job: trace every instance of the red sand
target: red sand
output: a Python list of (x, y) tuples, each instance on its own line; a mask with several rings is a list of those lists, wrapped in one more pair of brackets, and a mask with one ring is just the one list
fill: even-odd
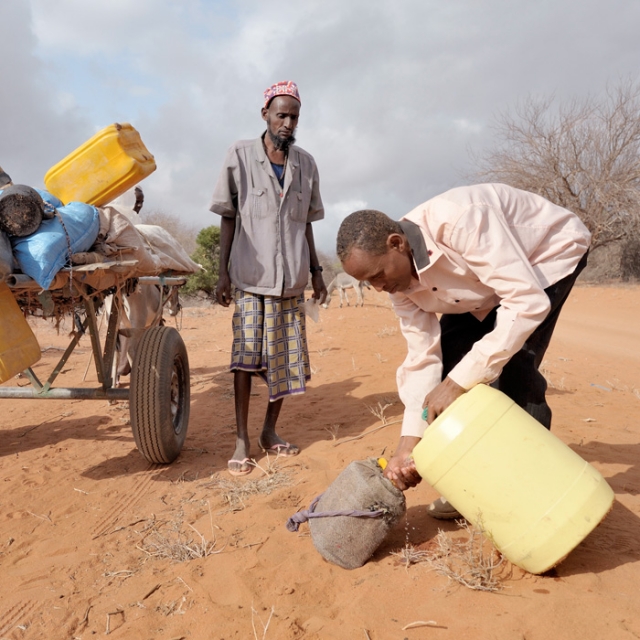
[[(135, 448), (125, 403), (110, 405), (104, 401), (2, 400), (3, 419), (0, 442), (0, 479), (4, 488), (0, 524), (0, 638), (53, 640), (110, 636), (116, 639), (356, 639), (591, 640), (640, 638), (640, 429), (637, 418), (640, 407), (640, 287), (577, 287), (565, 308), (543, 367), (550, 382), (555, 434), (600, 470), (616, 492), (616, 502), (610, 515), (565, 561), (547, 575), (535, 577), (514, 567), (499, 593), (475, 592), (434, 573), (426, 563), (404, 567), (394, 554), (408, 543), (426, 548), (440, 529), (453, 532), (457, 525), (431, 520), (423, 507), (438, 495), (425, 483), (407, 493), (408, 517), (365, 567), (350, 572), (325, 562), (314, 549), (305, 524), (297, 535), (284, 529), (288, 516), (309, 504), (351, 460), (393, 452), (400, 431), (397, 422), (359, 439), (346, 441), (382, 424), (367, 407), (381, 408), (392, 423), (402, 415), (395, 386), (395, 369), (406, 351), (387, 297), (366, 290), (365, 308), (338, 308), (337, 300), (308, 328), (314, 377), (306, 395), (285, 400), (279, 424), (281, 434), (303, 448), (298, 458), (278, 459), (270, 493), (251, 494), (231, 506), (225, 496), (230, 488), (266, 478), (258, 468), (247, 478), (233, 479), (224, 471), (234, 443), (232, 376), (227, 372), (231, 310), (185, 308), (181, 332), (189, 351), (192, 387), (191, 419), (185, 448), (176, 462), (168, 467), (147, 464)], [(202, 540), (190, 525), (216, 546), (208, 557), (182, 562), (151, 556), (154, 530), (167, 533), (176, 528), (199, 544)], [(68, 324), (59, 336), (47, 322), (33, 324), (45, 356), (34, 370), (46, 377), (68, 343)], [(91, 350), (85, 337), (59, 378), (59, 386), (81, 385)], [(266, 404), (265, 388), (256, 383), (250, 412), (254, 444)], [(437, 626), (402, 629), (415, 621), (433, 621)], [(270, 462), (254, 447), (257, 462), (265, 468)], [(85, 384), (98, 386), (92, 367)], [(5, 385), (27, 384), (14, 378)]]

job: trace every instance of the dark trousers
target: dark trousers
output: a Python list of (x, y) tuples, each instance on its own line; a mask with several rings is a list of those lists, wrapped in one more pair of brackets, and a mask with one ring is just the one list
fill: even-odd
[[(539, 368), (549, 344), (561, 310), (578, 276), (587, 264), (587, 253), (581, 259), (573, 273), (547, 288), (545, 292), (550, 300), (551, 308), (547, 316), (526, 341), (521, 350), (512, 356), (499, 377), (492, 385), (507, 395), (549, 430), (550, 430), (552, 413), (545, 396), (547, 383)], [(493, 330), (495, 326), (497, 308), (496, 306), (482, 322), (469, 313), (461, 314), (444, 314), (441, 318), (441, 343), (443, 358), (443, 379), (471, 349), (474, 343)]]

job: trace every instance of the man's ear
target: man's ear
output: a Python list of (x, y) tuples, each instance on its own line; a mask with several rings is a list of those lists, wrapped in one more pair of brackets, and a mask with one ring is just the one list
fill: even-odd
[(264, 121), (268, 120), (267, 119), (268, 109), (265, 107), (264, 106), (261, 110), (261, 116)]
[(387, 239), (386, 245), (388, 250), (396, 250), (405, 253), (408, 245), (406, 237), (402, 234), (396, 233), (391, 233)]

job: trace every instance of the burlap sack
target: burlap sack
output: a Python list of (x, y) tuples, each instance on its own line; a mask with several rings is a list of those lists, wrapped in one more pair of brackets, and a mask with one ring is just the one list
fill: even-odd
[(308, 520), (313, 543), (318, 551), (325, 559), (346, 569), (353, 569), (363, 566), (380, 546), (392, 528), (406, 512), (406, 504), (404, 494), (385, 479), (375, 458), (351, 462), (327, 489), (322, 495), (312, 511), (317, 515), (325, 512), (351, 510), (362, 511), (382, 511), (378, 517), (341, 516), (325, 517), (313, 517)]
[(91, 251), (100, 253), (110, 260), (138, 260), (136, 276), (156, 276), (170, 271), (183, 274), (195, 273), (203, 268), (191, 259), (176, 239), (163, 228), (156, 225), (148, 225), (134, 224), (136, 214), (124, 215), (120, 209), (109, 204), (99, 209), (100, 219), (100, 231)]

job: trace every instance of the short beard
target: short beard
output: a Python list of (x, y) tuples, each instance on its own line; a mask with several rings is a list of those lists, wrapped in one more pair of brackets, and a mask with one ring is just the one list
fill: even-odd
[(267, 132), (272, 143), (277, 151), (281, 151), (288, 152), (289, 148), (294, 144), (296, 140), (293, 134), (288, 138), (282, 138), (271, 132), (271, 130), (267, 128)]

